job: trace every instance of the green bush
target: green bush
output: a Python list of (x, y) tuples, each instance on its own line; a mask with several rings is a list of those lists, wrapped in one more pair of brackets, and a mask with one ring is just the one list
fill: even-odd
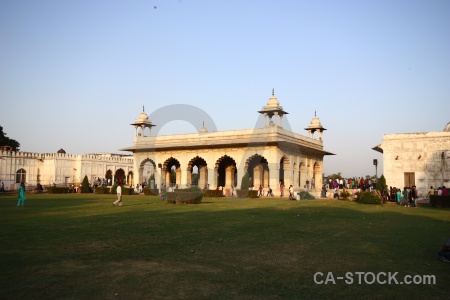
[(248, 193), (248, 198), (258, 198), (258, 192), (260, 191), (254, 190), (249, 190)]
[(446, 195), (447, 196), (437, 195), (430, 195), (430, 206), (435, 207), (446, 208), (450, 207), (450, 196)]
[(189, 189), (187, 189), (188, 191), (195, 192), (203, 192), (201, 188), (196, 185), (192, 185)]
[(168, 192), (166, 197), (165, 202), (172, 204), (200, 204), (202, 200), (203, 196), (203, 192), (196, 192), (187, 191), (183, 192)]
[(382, 201), (379, 196), (375, 194), (377, 193), (371, 192), (359, 192), (358, 195), (357, 202), (364, 204), (382, 204)]
[(90, 193), (90, 188), (88, 178), (86, 174), (82, 182), (81, 189), (81, 193)]
[(125, 195), (135, 195), (134, 189), (132, 188), (126, 187), (122, 187), (122, 194)]
[(110, 192), (110, 188), (104, 187), (98, 186), (100, 187), (96, 187), (95, 189), (95, 193), (98, 194), (109, 194)]
[(303, 191), (301, 192), (300, 193), (300, 199), (305, 200), (314, 200), (315, 198), (314, 196), (307, 192)]
[(258, 192), (260, 191), (254, 190), (236, 190), (236, 191), (238, 198), (258, 198)]
[(144, 195), (157, 196), (159, 195), (159, 190), (157, 189), (153, 189), (145, 188), (143, 189)]
[(339, 194), (340, 199), (347, 199), (351, 198), (352, 194), (347, 190), (343, 190), (340, 194), (340, 196)]
[(46, 189), (49, 194), (63, 194), (68, 193), (69, 189), (68, 187), (61, 187), (47, 186)]
[(222, 190), (205, 190), (204, 193), (204, 197), (224, 197), (223, 192)]

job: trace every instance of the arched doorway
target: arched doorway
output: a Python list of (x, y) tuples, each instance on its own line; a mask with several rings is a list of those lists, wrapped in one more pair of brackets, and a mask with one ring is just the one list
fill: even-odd
[(165, 182), (166, 186), (170, 186), (175, 187), (179, 186), (181, 182), (181, 171), (180, 164), (178, 160), (172, 157), (171, 157), (164, 162), (162, 169), (165, 178)]
[(198, 156), (197, 156), (191, 160), (188, 164), (188, 166), (187, 170), (188, 174), (187, 181), (188, 185), (194, 185), (199, 187), (203, 189), (204, 187), (206, 190), (206, 187), (208, 183), (208, 172), (207, 165), (206, 161), (202, 158)]
[(322, 169), (319, 163), (317, 161), (313, 166), (313, 177), (312, 177), (314, 181), (311, 182), (311, 188), (316, 190), (321, 188), (322, 184)]
[(148, 158), (141, 162), (139, 169), (141, 181), (143, 181), (140, 183), (146, 185), (150, 184), (151, 186), (151, 180), (155, 180), (154, 175), (156, 169), (156, 165), (154, 161)]
[(267, 159), (260, 155), (256, 154), (248, 159), (246, 164), (247, 170), (251, 179), (250, 184), (257, 188), (261, 185), (264, 187), (268, 187), (269, 183), (269, 170), (268, 163)]
[(129, 186), (133, 186), (134, 184), (134, 175), (132, 171), (129, 171), (127, 177), (127, 183)]
[(236, 163), (234, 159), (226, 155), (219, 159), (216, 163), (215, 171), (217, 176), (217, 186), (224, 187), (228, 189), (232, 186), (235, 187), (237, 182), (236, 177), (237, 179), (237, 172)]
[(108, 169), (105, 176), (107, 183), (108, 186), (112, 185), (112, 172), (109, 168), (109, 171)]
[(16, 183), (20, 183), (19, 184), (23, 182), (24, 183), (26, 183), (26, 170), (22, 168), (20, 169), (16, 172)]
[(125, 181), (125, 174), (124, 170), (120, 168), (121, 169), (116, 170), (114, 177), (115, 179), (115, 183), (116, 183), (120, 185), (127, 183)]

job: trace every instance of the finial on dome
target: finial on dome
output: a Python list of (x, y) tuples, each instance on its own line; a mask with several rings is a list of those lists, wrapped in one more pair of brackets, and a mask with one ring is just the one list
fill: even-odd
[(201, 129), (200, 127), (200, 133), (207, 133), (208, 131), (206, 127), (204, 126), (204, 122), (203, 120), (203, 125)]
[(272, 96), (274, 96), (274, 87), (272, 90)]
[(315, 118), (316, 116), (316, 109), (315, 111)]
[(144, 106), (143, 104), (143, 113), (145, 111)]

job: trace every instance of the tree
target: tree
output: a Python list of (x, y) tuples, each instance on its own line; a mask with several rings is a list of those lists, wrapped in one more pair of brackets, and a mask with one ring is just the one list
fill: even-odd
[(248, 190), (250, 185), (250, 177), (248, 172), (246, 172), (242, 178), (241, 185), (241, 190)]
[(192, 178), (191, 182), (192, 180), (192, 185), (197, 186), (198, 184), (199, 177), (197, 173), (192, 173)]
[(88, 179), (87, 175), (86, 175), (83, 180), (82, 182), (81, 191), (83, 193), (90, 193), (90, 188)]
[(170, 182), (171, 184), (175, 184), (176, 182), (176, 171), (173, 167), (171, 170), (170, 177)]
[(383, 190), (384, 191), (387, 193), (388, 189), (388, 188), (386, 184), (386, 180), (384, 176), (385, 175), (381, 175), (381, 176), (378, 180), (376, 184), (376, 189), (380, 191), (381, 194)]
[(5, 135), (7, 134), (3, 132), (3, 128), (4, 127), (0, 126), (0, 146), (11, 146), (14, 152), (15, 151), (19, 151), (20, 145), (20, 143), (15, 140), (10, 138)]

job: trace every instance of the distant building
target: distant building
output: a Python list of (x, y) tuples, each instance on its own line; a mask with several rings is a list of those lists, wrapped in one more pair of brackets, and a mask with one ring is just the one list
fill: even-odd
[(86, 175), (91, 183), (97, 178), (102, 178), (109, 179), (112, 184), (117, 180), (122, 180), (122, 182), (133, 182), (133, 159), (131, 156), (114, 154), (89, 154), (79, 155), (67, 154), (62, 148), (56, 153), (44, 153), (46, 154), (23, 152), (15, 152), (10, 149), (5, 149), (5, 151), (0, 151), (0, 185), (2, 181), (7, 190), (15, 190), (22, 181), (28, 186), (35, 186), (39, 183), (44, 186), (47, 185), (67, 185), (72, 184), (79, 185)]
[(376, 151), (383, 153), (383, 169), (387, 185), (398, 188), (409, 187), (416, 185), (419, 193), (425, 197), (431, 185), (435, 188), (442, 186), (448, 187), (450, 183), (450, 122), (445, 127), (443, 131), (437, 132), (406, 133), (402, 134), (384, 134), (382, 144), (372, 148)]

